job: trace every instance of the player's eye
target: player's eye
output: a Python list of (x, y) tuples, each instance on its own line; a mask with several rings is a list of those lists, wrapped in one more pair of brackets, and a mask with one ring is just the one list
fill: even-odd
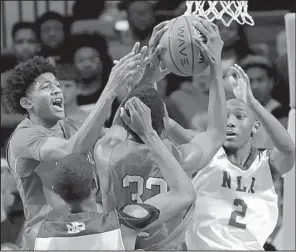
[(244, 115), (240, 115), (240, 114), (235, 117), (240, 120), (241, 120), (245, 118), (245, 116)]

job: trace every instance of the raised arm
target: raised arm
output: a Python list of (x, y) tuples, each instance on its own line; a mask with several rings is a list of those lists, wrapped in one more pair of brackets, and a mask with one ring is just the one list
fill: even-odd
[(290, 171), (293, 167), (295, 163), (295, 147), (293, 142), (289, 134), (279, 121), (260, 104), (254, 97), (250, 86), (250, 82), (248, 77), (241, 67), (235, 65), (233, 69), (236, 73), (239, 79), (239, 82), (232, 82), (233, 87), (233, 91), (236, 97), (241, 100), (253, 111), (254, 115), (259, 121), (264, 128), (274, 144), (274, 148), (269, 151), (269, 155), (271, 167), (271, 169), (275, 169), (277, 173), (281, 175), (286, 173)]
[(195, 24), (195, 26), (207, 39), (207, 44), (203, 43), (198, 36), (194, 35), (194, 41), (201, 50), (210, 65), (211, 73), (211, 81), (209, 102), (208, 111), (208, 122), (207, 131), (200, 133), (195, 133), (191, 131), (183, 129), (180, 125), (176, 124), (172, 127), (171, 133), (179, 142), (186, 141), (190, 141), (190, 143), (183, 144), (178, 147), (182, 152), (184, 157), (184, 162), (183, 167), (189, 175), (195, 173), (200, 169), (207, 165), (209, 162), (221, 147), (225, 139), (226, 131), (226, 126), (227, 114), (225, 93), (222, 80), (221, 57), (221, 53), (223, 45), (223, 42), (220, 37), (219, 31), (217, 26), (204, 19), (198, 19)]
[(150, 109), (137, 98), (133, 97), (126, 104), (125, 109), (129, 110), (130, 118), (122, 107), (122, 117), (125, 122), (133, 131), (137, 133), (152, 153), (155, 161), (159, 166), (162, 174), (170, 189), (168, 193), (159, 194), (145, 201), (144, 203), (152, 206), (159, 210), (159, 216), (152, 224), (147, 227), (157, 226), (170, 219), (184, 210), (188, 209), (188, 207), (192, 205), (196, 197), (193, 185), (192, 185), (191, 181), (175, 158), (168, 150), (162, 141), (152, 127), (151, 120), (151, 114)]
[(40, 159), (46, 161), (54, 161), (72, 153), (86, 154), (93, 147), (100, 136), (104, 123), (108, 116), (113, 101), (116, 96), (116, 92), (119, 85), (126, 85), (130, 78), (131, 78), (139, 72), (143, 66), (142, 54), (138, 53), (139, 49), (139, 43), (136, 44), (132, 52), (121, 59), (113, 68), (106, 86), (94, 108), (92, 110), (83, 124), (79, 129), (69, 140), (53, 137), (49, 137), (40, 149)]

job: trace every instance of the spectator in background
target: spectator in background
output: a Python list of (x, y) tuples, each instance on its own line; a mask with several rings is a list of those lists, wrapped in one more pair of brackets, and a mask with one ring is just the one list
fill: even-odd
[[(76, 69), (78, 74), (80, 90), (77, 99), (78, 105), (90, 105), (82, 107), (88, 111), (89, 111), (99, 98), (107, 82), (113, 65), (111, 58), (108, 53), (108, 47), (105, 39), (99, 35), (80, 34), (82, 35), (74, 35), (72, 39), (71, 51), (71, 55), (72, 61)], [(113, 104), (112, 111), (112, 115), (114, 115), (119, 104), (116, 99)]]
[(34, 23), (30, 22), (18, 22), (13, 26), (12, 30), (13, 48), (13, 52), (15, 56), (16, 60), (16, 65), (21, 62), (27, 61), (37, 55), (40, 51), (40, 45), (37, 34), (36, 26)]
[[(241, 62), (241, 66), (249, 77), (252, 90), (255, 97), (269, 112), (275, 115), (280, 115), (284, 118), (284, 114), (277, 112), (277, 114), (274, 114), (277, 111), (284, 109), (280, 103), (272, 97), (272, 91), (274, 87), (276, 75), (275, 70), (271, 62), (267, 58), (260, 56), (254, 55), (250, 55)], [(261, 128), (254, 139), (254, 143), (257, 147), (262, 148), (272, 147), (271, 145), (271, 141), (265, 132), (264, 128)], [(282, 120), (283, 118), (275, 117)], [(286, 127), (288, 125), (283, 125)]]
[[(31, 22), (18, 22), (13, 26), (12, 31), (12, 39), (13, 43), (12, 50), (13, 48), (14, 65), (12, 65), (12, 69), (16, 65), (29, 59), (35, 56), (39, 53), (40, 49), (40, 44), (38, 40), (37, 32), (35, 24)], [(3, 99), (1, 99), (1, 147), (3, 147), (3, 145), (18, 123), (24, 119), (24, 116), (22, 115), (11, 113), (7, 107)], [(4, 88), (5, 88), (7, 78), (11, 75), (11, 69), (1, 74), (1, 98), (2, 98)]]
[(59, 79), (61, 86), (62, 92), (63, 90), (64, 101), (65, 115), (66, 117), (75, 121), (79, 121), (82, 123), (86, 118), (88, 114), (87, 112), (80, 108), (77, 102), (77, 97), (79, 93), (79, 82), (77, 73), (73, 66), (69, 64), (60, 64), (62, 65), (57, 65), (56, 69), (57, 73), (57, 78)]
[(58, 13), (54, 12), (46, 12), (36, 21), (37, 25), (38, 32), (42, 45), (41, 52), (41, 56), (46, 58), (50, 57), (54, 60), (56, 64), (66, 62), (70, 59), (68, 59), (67, 51), (68, 41), (70, 37), (70, 34), (68, 22), (65, 17), (64, 17)]
[(121, 33), (120, 41), (114, 41), (110, 42), (110, 53), (113, 59), (115, 60), (119, 59), (125, 55), (130, 52), (136, 42), (140, 42), (140, 47), (147, 45), (151, 36), (153, 29), (156, 24), (156, 21), (152, 4), (148, 1), (123, 0), (118, 3), (118, 9), (121, 11), (126, 11), (127, 15), (127, 19), (129, 24), (129, 29)]
[(1, 64), (1, 69), (1, 73), (12, 69), (19, 63), (27, 60), (37, 55), (40, 51), (40, 44), (38, 40), (37, 30), (35, 24), (31, 22), (18, 22), (13, 25), (11, 34), (12, 38), (12, 52), (6, 53), (5, 55), (1, 55), (1, 62), (5, 62), (5, 64)]

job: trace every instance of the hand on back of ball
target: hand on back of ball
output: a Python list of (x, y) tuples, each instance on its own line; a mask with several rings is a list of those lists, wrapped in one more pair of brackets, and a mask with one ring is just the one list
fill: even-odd
[(195, 44), (199, 47), (203, 54), (206, 59), (207, 60), (212, 64), (220, 64), (222, 50), (224, 43), (221, 38), (220, 35), (218, 27), (214, 24), (202, 17), (197, 17), (197, 19), (194, 23), (194, 26), (197, 30), (199, 32), (205, 36), (207, 40), (205, 44), (201, 41), (200, 37), (196, 35), (193, 35), (194, 40)]

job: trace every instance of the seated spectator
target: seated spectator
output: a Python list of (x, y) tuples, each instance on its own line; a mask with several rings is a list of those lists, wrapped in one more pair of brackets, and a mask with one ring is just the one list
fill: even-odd
[(31, 58), (37, 55), (40, 51), (40, 44), (38, 40), (37, 30), (35, 24), (31, 22), (18, 22), (13, 25), (11, 34), (12, 38), (12, 50), (6, 51), (1, 57), (1, 62), (3, 62), (1, 65), (1, 73), (9, 70), (14, 68), (18, 64)]
[[(12, 68), (19, 63), (27, 60), (35, 56), (39, 53), (40, 49), (40, 45), (38, 41), (38, 38), (35, 24), (30, 22), (19, 22), (14, 25), (12, 29), (12, 39), (13, 43), (12, 47), (14, 56), (14, 64)], [(24, 116), (12, 113), (8, 109), (5, 103), (3, 97), (3, 91), (5, 87), (7, 78), (11, 75), (12, 69), (1, 74), (1, 117), (2, 115), (1, 124), (1, 148), (18, 123), (24, 119)]]
[[(261, 56), (251, 55), (246, 58), (241, 62), (241, 66), (249, 77), (252, 90), (255, 97), (268, 111), (272, 113), (275, 109), (279, 109), (282, 105), (276, 100), (272, 96), (272, 91), (274, 87), (276, 75), (275, 70), (270, 61), (266, 58)], [(260, 148), (264, 148), (271, 147), (271, 141), (268, 137), (263, 128), (261, 128), (258, 133), (254, 139), (254, 144)]]
[(38, 32), (42, 45), (41, 51), (40, 55), (46, 58), (50, 57), (54, 60), (56, 64), (60, 63), (64, 63), (68, 61), (67, 46), (70, 36), (69, 27), (68, 22), (65, 17), (64, 17), (58, 13), (54, 12), (46, 12), (40, 17), (36, 20)]
[(156, 21), (152, 4), (148, 1), (123, 0), (118, 3), (118, 9), (121, 11), (126, 11), (129, 25), (129, 29), (121, 33), (121, 37), (119, 41), (110, 41), (109, 47), (111, 56), (115, 60), (122, 58), (125, 55), (130, 52), (136, 42), (141, 42), (141, 47), (148, 44), (150, 38), (154, 27), (156, 25)]
[(56, 69), (57, 71), (57, 78), (59, 79), (63, 93), (64, 99), (64, 103), (65, 115), (66, 117), (75, 121), (81, 121), (81, 123), (85, 120), (88, 114), (85, 110), (81, 109), (77, 102), (77, 97), (79, 93), (79, 82), (77, 73), (73, 66), (69, 64), (63, 64), (61, 65), (57, 65)]
[[(99, 35), (92, 35), (84, 34), (82, 35), (77, 35), (73, 36), (73, 39), (71, 51), (72, 61), (74, 65), (77, 70), (79, 81), (80, 90), (77, 99), (78, 105), (90, 105), (88, 106), (83, 106), (88, 112), (99, 98), (108, 80), (112, 67), (112, 61), (108, 53), (108, 49), (107, 44), (104, 38)], [(112, 115), (114, 115), (119, 105), (118, 99), (113, 102)]]

